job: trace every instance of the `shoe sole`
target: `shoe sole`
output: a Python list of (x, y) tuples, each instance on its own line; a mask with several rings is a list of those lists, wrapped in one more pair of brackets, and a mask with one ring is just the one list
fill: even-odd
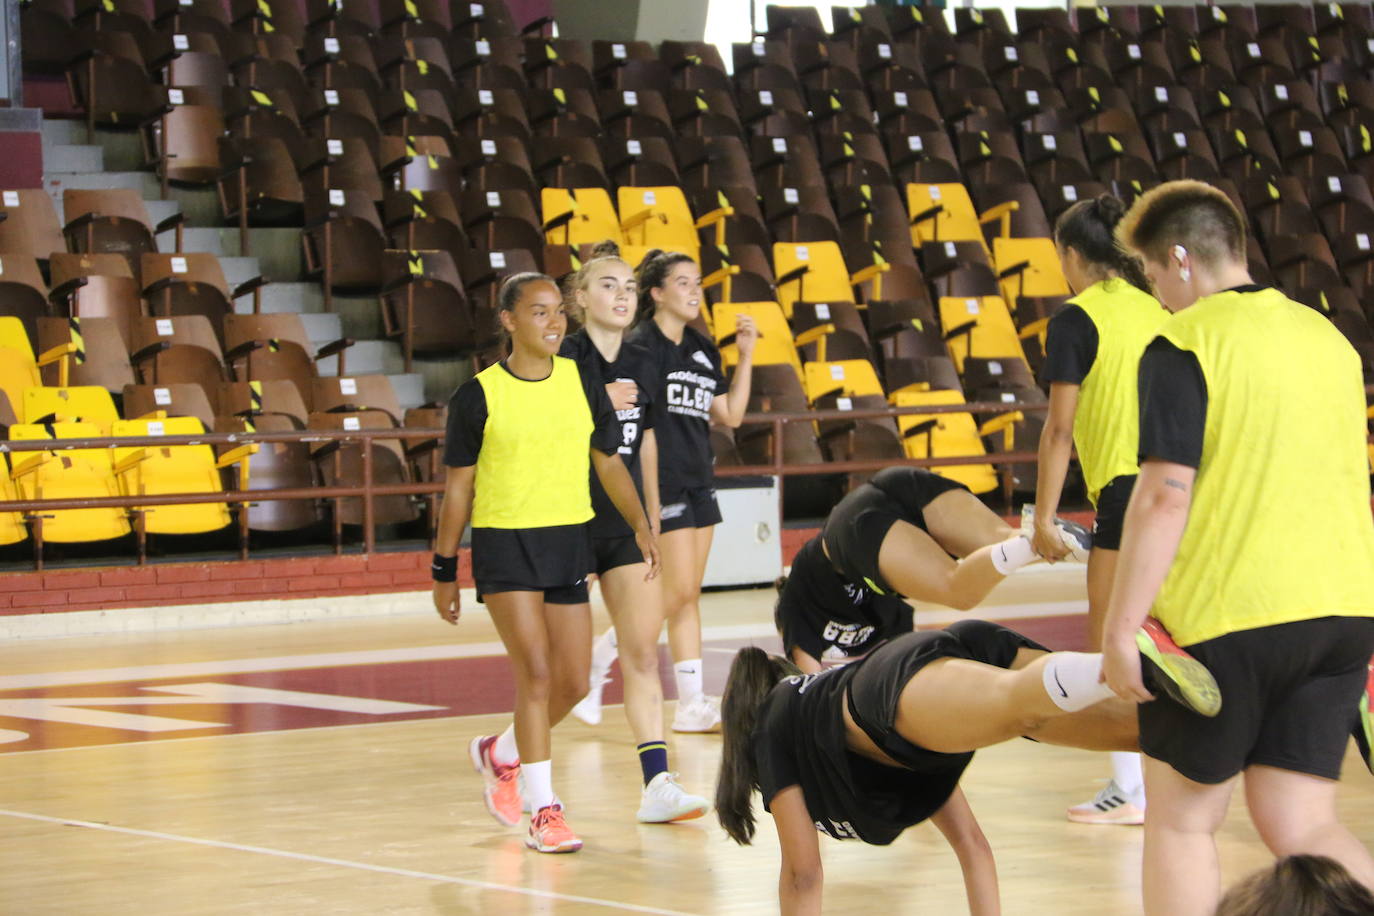
[(641, 815), (637, 815), (637, 821), (640, 823), (651, 824), (660, 823), (662, 824), (682, 822), (697, 819), (702, 817), (709, 811), (709, 806), (705, 807), (695, 808), (685, 813), (666, 819), (647, 819)]
[(1069, 811), (1066, 816), (1069, 822), (1090, 825), (1117, 826), (1139, 826), (1144, 824), (1144, 815), (1131, 815), (1126, 817), (1114, 818), (1091, 815), (1076, 815)]
[(494, 819), (504, 826), (511, 827), (518, 825), (521, 819), (508, 820), (500, 814), (493, 801), (493, 789), (481, 758), (480, 745), (482, 739), (480, 736), (471, 740), (469, 747), (470, 760), (475, 770), (483, 782), (483, 794), (485, 806)]
[(1204, 717), (1215, 717), (1221, 709), (1222, 700), (1218, 685), (1210, 672), (1202, 663), (1191, 657), (1162, 651), (1146, 633), (1140, 631), (1137, 635), (1137, 644), (1143, 659), (1147, 660), (1159, 671), (1159, 676), (1151, 679), (1155, 685), (1176, 701)]
[(581, 849), (583, 844), (580, 840), (573, 841), (555, 846), (544, 846), (533, 840), (527, 837), (524, 844), (530, 849), (540, 853), (551, 854), (563, 854), (576, 852)]

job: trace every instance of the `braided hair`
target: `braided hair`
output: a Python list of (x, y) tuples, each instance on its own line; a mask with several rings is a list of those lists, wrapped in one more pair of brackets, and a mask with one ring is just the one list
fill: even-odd
[(1145, 292), (1152, 293), (1152, 288), (1138, 259), (1119, 245), (1115, 236), (1115, 230), (1125, 213), (1124, 203), (1110, 194), (1103, 194), (1093, 199), (1080, 201), (1062, 213), (1055, 225), (1054, 236), (1056, 245), (1062, 249), (1075, 249), (1088, 264), (1109, 271), (1114, 271), (1132, 285)]

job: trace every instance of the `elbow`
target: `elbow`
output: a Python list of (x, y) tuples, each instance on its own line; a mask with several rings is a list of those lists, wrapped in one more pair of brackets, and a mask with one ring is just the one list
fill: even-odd
[(731, 430), (737, 430), (742, 424), (743, 420), (743, 416), (738, 416), (730, 415), (726, 417), (721, 425)]
[(800, 868), (792, 868), (787, 870), (783, 877), (783, 883), (786, 890), (792, 894), (803, 897), (818, 894), (823, 882), (823, 869), (818, 861), (813, 865)]

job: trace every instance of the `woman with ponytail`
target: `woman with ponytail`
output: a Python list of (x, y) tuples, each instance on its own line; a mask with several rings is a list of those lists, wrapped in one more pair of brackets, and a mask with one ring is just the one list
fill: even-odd
[[(1101, 648), (1102, 628), (1117, 561), (1124, 518), (1138, 470), (1138, 366), (1143, 352), (1168, 314), (1152, 294), (1139, 262), (1117, 245), (1113, 231), (1125, 212), (1121, 202), (1108, 194), (1080, 202), (1063, 212), (1055, 227), (1055, 239), (1067, 281), (1076, 295), (1048, 323), (1042, 380), (1050, 385), (1049, 413), (1040, 439), (1034, 541), (1037, 553), (1052, 561), (1065, 556), (1053, 528), (1072, 449), (1076, 446), (1090, 501), (1097, 509), (1087, 570), (1090, 648)], [(1143, 777), (1138, 753), (1113, 753), (1113, 777), (1092, 801), (1068, 809), (1068, 820), (1092, 824), (1137, 825), (1144, 821)]]
[[(663, 598), (678, 697), (672, 728), (678, 732), (713, 732), (721, 722), (718, 703), (704, 693), (699, 598), (714, 528), (722, 519), (713, 487), (713, 457), (709, 433), (712, 422), (736, 429), (743, 420), (750, 396), (753, 352), (758, 333), (751, 317), (737, 317), (734, 342), (740, 355), (728, 391), (719, 351), (714, 342), (690, 325), (700, 314), (704, 300), (699, 266), (690, 255), (654, 250), (647, 254), (637, 271), (639, 310), (636, 327), (625, 339), (647, 351), (656, 371), (657, 389), (653, 424), (657, 440), (661, 506), (659, 516)], [(599, 718), (592, 709), (616, 652), (613, 631), (603, 635), (594, 648), (590, 695), (582, 709)]]
[[(1055, 653), (1004, 626), (970, 619), (943, 630), (916, 631), (888, 641), (860, 660), (806, 676), (788, 661), (751, 647), (736, 654), (723, 697), (723, 749), (716, 796), (717, 818), (731, 838), (746, 846), (756, 833), (751, 793), (757, 788), (774, 819), (782, 853), (779, 894), (783, 914), (821, 912), (822, 874), (818, 833), (886, 846), (908, 827), (928, 819), (943, 833), (959, 859), (972, 913), (999, 914), (997, 878), (991, 849), (958, 785), (976, 749), (1024, 735), (1048, 743), (1095, 749), (1136, 748), (1137, 730), (1134, 712), (1101, 681), (1102, 655), (1095, 653)], [(1185, 655), (1156, 656), (1142, 651), (1142, 662), (1154, 689), (1202, 714), (1215, 713), (1215, 685), (1205, 667)]]

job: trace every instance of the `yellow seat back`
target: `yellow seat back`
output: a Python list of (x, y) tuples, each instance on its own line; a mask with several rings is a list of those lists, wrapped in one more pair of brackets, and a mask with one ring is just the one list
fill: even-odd
[[(16, 452), (12, 454), (10, 473), (21, 496), (27, 499), (96, 498), (122, 496), (114, 477), (109, 449), (76, 449), (50, 452)], [(125, 535), (131, 531), (126, 510), (108, 508), (59, 510), (41, 513), (42, 534), (44, 541), (63, 543), (100, 541)], [(97, 424), (80, 422), (59, 422), (51, 424), (16, 424), (10, 428), (10, 439), (14, 441), (96, 438), (106, 434)]]
[[(979, 434), (977, 423), (970, 413), (943, 413), (926, 415), (920, 414), (901, 415), (897, 417), (907, 456), (911, 458), (979, 456), (987, 454), (984, 444)], [(976, 494), (988, 492), (998, 487), (997, 473), (989, 463), (928, 468), (934, 473), (963, 484)], [(915, 391), (903, 389), (894, 395), (895, 407), (916, 407), (928, 405), (950, 405), (966, 403), (962, 392), (950, 390)], [(936, 423), (932, 431), (908, 434), (915, 428), (932, 419)]]
[[(115, 449), (114, 461), (117, 468), (126, 468), (118, 475), (121, 488), (128, 496), (209, 493), (224, 492), (213, 449), (208, 445), (177, 445), (173, 446), (122, 446)], [(171, 534), (205, 533), (225, 527), (232, 519), (225, 503), (145, 507), (145, 530), (150, 533)], [(120, 420), (113, 424), (112, 436), (196, 435), (205, 432), (201, 422), (193, 417), (174, 417), (163, 420)], [(144, 460), (125, 465), (141, 451)]]
[(24, 390), (22, 416), (25, 423), (34, 423), (46, 416), (55, 415), (62, 420), (80, 421), (97, 425), (101, 430), (100, 435), (108, 435), (112, 424), (120, 419), (110, 394), (106, 389), (96, 386), (73, 386), (64, 388), (56, 387), (31, 387)]
[(733, 342), (726, 344), (722, 342), (735, 335), (736, 315), (747, 315), (753, 318), (760, 335), (755, 347), (754, 365), (791, 365), (797, 373), (798, 381), (802, 379), (801, 365), (789, 326), (779, 305), (774, 302), (751, 302), (747, 303), (719, 303), (712, 308), (712, 323), (724, 366), (734, 366), (738, 360), (738, 348)]
[[(915, 220), (926, 214), (932, 215), (911, 225), (912, 245), (918, 247), (931, 241), (976, 241), (986, 246), (980, 222), (967, 189), (959, 183), (909, 183), (907, 187), (908, 219)], [(930, 213), (938, 207), (938, 212)]]
[(798, 301), (854, 301), (854, 295), (847, 268), (838, 244), (830, 242), (788, 243), (779, 242), (773, 245), (774, 268), (779, 302), (786, 317), (791, 320), (794, 303)]
[(1024, 351), (1014, 323), (1003, 300), (995, 296), (978, 297), (941, 297), (939, 301), (939, 313), (943, 331), (947, 335), (970, 322), (975, 322), (971, 332), (948, 339), (949, 351), (959, 374), (963, 373), (964, 360), (969, 356), (984, 358), (1015, 357), (1025, 361)]
[(885, 397), (873, 365), (866, 360), (841, 360), (829, 362), (812, 361), (804, 365), (805, 386), (808, 400), (813, 404), (821, 397), (839, 389), (842, 395), (853, 397), (872, 395)]
[(571, 218), (566, 224), (545, 231), (547, 244), (566, 244), (570, 245), (595, 244), (608, 239), (619, 244), (624, 242), (619, 220), (608, 193), (603, 188), (564, 189), (558, 188), (546, 188), (541, 191), (541, 213), (545, 225), (564, 214), (571, 213)]
[[(28, 537), (22, 514), (15, 512), (0, 512), (0, 546), (7, 546), (22, 542)], [(10, 462), (0, 454), (0, 500), (9, 501), (20, 499), (20, 493), (10, 472)], [(21, 459), (25, 453), (18, 453)]]
[(1042, 297), (1067, 296), (1071, 294), (1052, 238), (995, 238), (993, 242), (993, 256), (995, 267), (999, 274), (1022, 262), (1029, 263), (1025, 270), (1000, 281), (1004, 300), (1009, 303), (1015, 303), (1019, 297)]
[(617, 201), (626, 241), (641, 245), (686, 253), (697, 259), (700, 244), (694, 218), (685, 196), (679, 187), (666, 186), (662, 187), (622, 187), (618, 190)]

